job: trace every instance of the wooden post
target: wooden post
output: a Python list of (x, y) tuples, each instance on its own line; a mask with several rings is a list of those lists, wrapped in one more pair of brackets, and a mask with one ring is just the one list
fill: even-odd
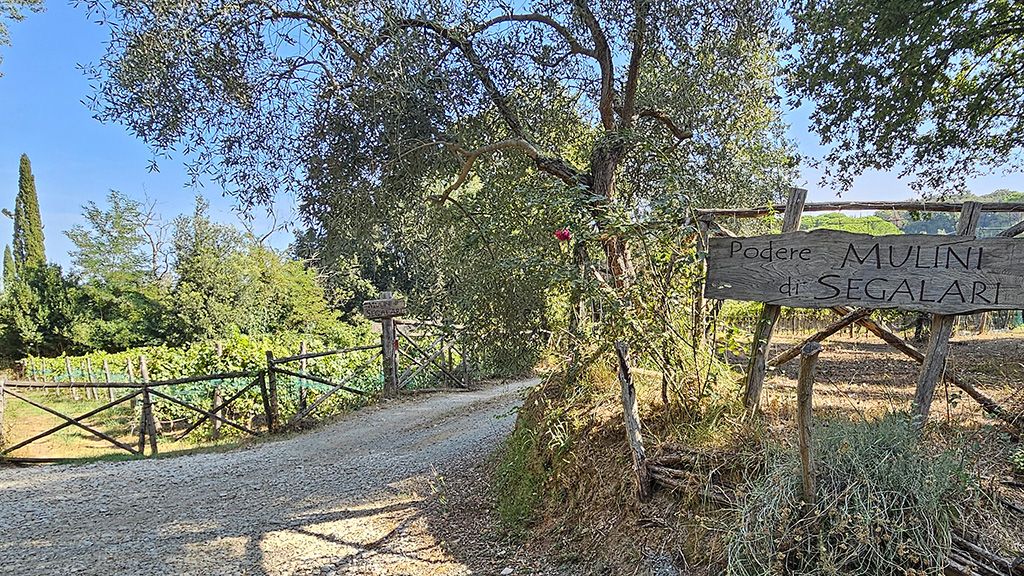
[[(220, 439), (220, 432), (222, 423), (219, 418), (223, 417), (223, 410), (219, 408), (223, 401), (222, 390), (219, 383), (214, 386), (213, 391), (212, 405), (211, 410), (218, 418), (211, 418), (212, 431), (211, 432), (211, 439), (216, 440)], [(223, 355), (223, 345), (220, 341), (215, 344), (215, 353), (219, 360)]]
[(803, 489), (803, 500), (807, 505), (812, 506), (816, 503), (816, 490), (815, 475), (816, 471), (812, 441), (813, 384), (818, 356), (822, 349), (821, 343), (811, 342), (803, 346), (801, 350), (801, 361), (797, 389), (797, 404), (798, 445), (800, 454)]
[(265, 373), (258, 376), (260, 390), (268, 425), (268, 432), (269, 430), (269, 423), (271, 410), (269, 396), (267, 388), (267, 374)]
[[(126, 370), (127, 378), (129, 383), (135, 383), (135, 377), (131, 359), (129, 357), (126, 361)], [(135, 409), (137, 405), (137, 397), (133, 397), (130, 402), (131, 409)]]
[[(308, 389), (300, 379), (298, 386), (298, 411), (301, 412), (306, 409), (308, 400)], [(307, 372), (308, 366), (308, 360), (304, 358), (300, 360), (300, 372), (304, 374)], [(300, 355), (304, 355), (308, 353), (307, 344), (305, 340), (300, 341)]]
[(5, 384), (6, 380), (0, 377), (0, 447), (4, 446), (3, 437), (3, 432), (4, 414), (6, 407), (6, 399)]
[(267, 367), (267, 389), (269, 401), (267, 415), (267, 426), (268, 432), (274, 433), (277, 429), (278, 411), (277, 384), (273, 361), (274, 361), (273, 351), (266, 351)]
[[(384, 381), (383, 388), (383, 397), (392, 398), (398, 395), (396, 340), (394, 317), (385, 317), (380, 319), (382, 331), (381, 335), (382, 349), (382, 368)], [(380, 299), (391, 299), (394, 294), (390, 291), (381, 292)]]
[[(68, 377), (69, 383), (73, 384), (74, 382), (71, 365), (69, 357), (65, 356), (65, 366)], [(72, 385), (71, 388), (71, 392), (73, 397), (76, 401), (80, 400), (77, 389)]]
[[(108, 384), (111, 382), (111, 376), (108, 359), (104, 358), (103, 365), (105, 380)], [(113, 401), (115, 399), (114, 395), (113, 388), (109, 387), (107, 389), (108, 397), (109, 401)]]
[[(143, 385), (143, 398), (142, 427), (146, 428), (146, 433), (149, 437), (151, 455), (158, 454), (155, 419), (148, 385), (149, 377), (146, 356), (139, 356), (140, 370), (140, 375)], [(140, 452), (143, 450), (140, 445)]]
[(627, 436), (631, 450), (634, 472), (637, 484), (638, 496), (641, 501), (648, 499), (651, 491), (651, 485), (642, 438), (636, 391), (628, 362), (628, 346), (625, 342), (617, 341), (614, 345), (618, 361), (618, 372), (621, 388), (624, 416)]
[[(94, 379), (92, 369), (91, 359), (88, 357), (85, 358), (86, 371), (87, 379), (90, 384), (94, 383)], [(89, 395), (89, 391), (91, 391), (92, 397), (95, 400), (99, 400), (97, 389), (90, 387), (87, 391), (87, 398)]]
[[(766, 374), (766, 357), (773, 330), (781, 311), (781, 306), (769, 304), (765, 304), (755, 328), (751, 354), (748, 363), (747, 378), (744, 397), (744, 404), (748, 411), (752, 413), (758, 409), (763, 382)], [(799, 230), (802, 213), (808, 190), (796, 188), (792, 188), (787, 201), (782, 228), (782, 233), (791, 232)]]
[[(932, 329), (918, 381), (912, 408), (915, 426), (923, 426), (927, 419), (937, 382), (942, 378), (948, 353), (950, 337), (956, 316), (935, 314), (932, 319)], [(969, 201), (963, 204), (957, 230), (958, 236), (973, 236), (976, 229), (982, 207), (982, 203)]]

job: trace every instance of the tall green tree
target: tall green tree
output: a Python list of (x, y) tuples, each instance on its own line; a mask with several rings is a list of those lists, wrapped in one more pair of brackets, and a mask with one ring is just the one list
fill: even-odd
[(966, 177), (986, 170), (1024, 167), (1024, 58), (1024, 3), (1010, 0), (791, 0), (790, 10), (794, 23), (792, 61), (788, 83), (798, 103), (806, 100), (815, 106), (810, 124), (833, 149), (826, 156), (826, 175), (847, 188), (855, 176), (868, 169), (888, 170), (903, 165), (903, 175), (916, 174), (916, 184), (939, 189), (960, 188)]
[(75, 248), (70, 254), (73, 264), (87, 281), (98, 280), (108, 284), (139, 283), (142, 279), (155, 280), (167, 271), (162, 265), (163, 256), (162, 224), (152, 205), (134, 199), (118, 191), (111, 190), (107, 197), (107, 208), (102, 208), (91, 200), (83, 208), (82, 217), (85, 224), (77, 224), (63, 233), (74, 243)]
[(9, 245), (5, 245), (3, 260), (3, 285), (5, 288), (9, 287), (16, 277), (15, 274), (15, 265)]
[(244, 277), (242, 262), (242, 236), (233, 227), (213, 222), (208, 215), (209, 204), (199, 195), (193, 215), (175, 218), (173, 235), (175, 284), (169, 297), (169, 305), (173, 319), (171, 323), (176, 334), (170, 336), (174, 341), (184, 342), (218, 337), (228, 334), (232, 326), (238, 326), (237, 313), (242, 304)]
[(34, 178), (28, 156), (23, 154), (20, 159), (19, 180), (19, 191), (16, 197), (14, 219), (13, 258), (19, 274), (23, 269), (44, 265), (46, 261), (44, 246), (43, 228), (41, 220)]
[(51, 356), (66, 353), (78, 353), (87, 349), (76, 330), (81, 319), (78, 303), (78, 283), (75, 277), (64, 274), (60, 267), (51, 263), (21, 268), (15, 281), (5, 289), (3, 305), (0, 309), (0, 338), (2, 354), (16, 357), (30, 354)]

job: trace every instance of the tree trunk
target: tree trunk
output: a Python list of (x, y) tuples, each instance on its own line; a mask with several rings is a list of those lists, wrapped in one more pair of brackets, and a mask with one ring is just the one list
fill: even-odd
[[(604, 198), (602, 204), (594, 209), (595, 216), (599, 229), (603, 234), (609, 227), (609, 213), (616, 196), (616, 172), (622, 161), (625, 151), (625, 142), (616, 133), (606, 133), (606, 137), (611, 143), (596, 148), (591, 161), (592, 188), (593, 195)], [(611, 274), (614, 286), (621, 293), (630, 286), (635, 275), (628, 247), (620, 231), (606, 234), (603, 239), (607, 270)]]

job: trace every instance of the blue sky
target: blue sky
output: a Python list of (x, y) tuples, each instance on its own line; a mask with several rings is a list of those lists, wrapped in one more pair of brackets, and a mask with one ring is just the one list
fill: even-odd
[[(30, 14), (24, 21), (9, 23), (12, 46), (0, 48), (3, 61), (0, 65), (0, 194), (0, 206), (12, 209), (17, 191), (19, 157), (25, 152), (32, 161), (44, 227), (48, 259), (67, 266), (72, 243), (61, 233), (80, 221), (81, 206), (91, 199), (100, 203), (113, 188), (140, 200), (145, 195), (158, 202), (158, 210), (166, 220), (193, 210), (195, 193), (200, 192), (211, 202), (211, 214), (215, 220), (238, 225), (240, 219), (232, 212), (233, 201), (210, 184), (198, 190), (185, 186), (189, 179), (179, 158), (160, 160), (160, 173), (149, 173), (146, 168), (152, 156), (148, 148), (118, 125), (98, 123), (82, 102), (93, 92), (77, 65), (97, 62), (103, 53), (108, 30), (88, 20), (86, 13), (58, 0), (48, 3), (44, 13)], [(884, 200), (914, 197), (908, 185), (889, 174), (873, 173), (862, 176), (843, 200)], [(792, 126), (791, 134), (806, 157), (822, 154), (817, 137), (809, 132), (807, 116), (799, 111), (787, 115)], [(1001, 188), (1024, 190), (1024, 175), (1014, 174), (1006, 177), (994, 176), (972, 182), (971, 190), (980, 195)], [(811, 201), (835, 200), (835, 192), (817, 187), (818, 174), (805, 170), (805, 184)], [(291, 201), (283, 197), (275, 208), (281, 221), (295, 220), (295, 211)], [(0, 216), (0, 246), (12, 236), (11, 221)], [(252, 227), (260, 236), (272, 228), (267, 218), (257, 218)], [(293, 236), (287, 232), (278, 232), (271, 240), (276, 247), (286, 246)]]

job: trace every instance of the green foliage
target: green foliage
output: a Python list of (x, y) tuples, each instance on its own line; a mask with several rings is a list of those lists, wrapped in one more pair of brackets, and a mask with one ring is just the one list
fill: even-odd
[(840, 213), (831, 213), (818, 216), (802, 216), (800, 230), (825, 229), (840, 230), (849, 232), (874, 235), (891, 235), (900, 234), (901, 230), (892, 223), (876, 216), (858, 217), (850, 217)]
[[(414, 312), (470, 325), (470, 332), (483, 335), (481, 357), (507, 370), (529, 365), (537, 357), (537, 339), (523, 337), (555, 331), (552, 317), (570, 318), (565, 305), (597, 293), (594, 259), (629, 260), (625, 250), (603, 251), (600, 243), (632, 222), (644, 222), (652, 207), (685, 198), (704, 205), (766, 202), (789, 183), (795, 160), (784, 138), (776, 93), (777, 10), (771, 1), (614, 2), (600, 5), (532, 3), (511, 8), (500, 2), (457, 4), (426, 0), (409, 4), (356, 1), (313, 15), (279, 2), (272, 7), (223, 10), (217, 4), (86, 3), (115, 24), (108, 53), (94, 70), (99, 93), (93, 101), (98, 117), (123, 123), (160, 152), (182, 142), (197, 151), (197, 173), (208, 172), (246, 206), (291, 189), (299, 200), (310, 231), (303, 235), (299, 255), (309, 259), (328, 277), (339, 298), (352, 293), (356, 300), (390, 289), (413, 297)], [(196, 293), (210, 295), (211, 301), (230, 301), (234, 295), (183, 289), (174, 309), (182, 314), (183, 334), (209, 334), (221, 312), (213, 306), (200, 306)], [(561, 245), (552, 238), (554, 230), (569, 229), (585, 244)], [(302, 42), (312, 55), (298, 56), (288, 47)], [(584, 298), (603, 308), (607, 296)], [(684, 218), (684, 211), (661, 211), (659, 215)], [(279, 11), (279, 18), (267, 19), (265, 9)]]
[(70, 253), (74, 265), (84, 280), (121, 287), (131, 283), (137, 283), (149, 272), (152, 278), (156, 278), (156, 271), (148, 267), (153, 260), (152, 255), (146, 253), (146, 228), (153, 218), (152, 214), (145, 212), (142, 203), (112, 189), (107, 198), (108, 209), (103, 210), (93, 201), (89, 201), (83, 208), (82, 218), (88, 225), (78, 224), (63, 233), (75, 244), (76, 249)]
[(16, 269), (20, 272), (24, 269), (43, 265), (46, 263), (43, 232), (34, 179), (28, 157), (23, 154), (20, 161), (19, 176), (19, 191), (16, 197), (14, 216), (14, 227), (13, 256)]
[(76, 324), (80, 317), (77, 305), (78, 291), (77, 279), (64, 274), (58, 265), (45, 264), (21, 268), (14, 282), (7, 286), (3, 295), (3, 304), (0, 308), (0, 335), (6, 355), (17, 356), (32, 354), (53, 355), (80, 350), (76, 333)]
[(16, 277), (15, 274), (16, 272), (15, 265), (9, 245), (5, 245), (3, 260), (3, 285), (5, 289), (13, 283)]
[[(232, 372), (252, 372), (250, 377), (176, 385), (162, 391), (197, 406), (209, 406), (214, 387), (220, 387), (225, 399), (248, 385), (258, 373), (266, 368), (266, 351), (271, 351), (278, 358), (298, 354), (301, 341), (305, 341), (310, 351), (337, 349), (374, 343), (379, 338), (371, 333), (369, 323), (358, 326), (340, 327), (327, 337), (292, 332), (269, 335), (249, 335), (236, 333), (216, 342), (208, 341), (193, 343), (183, 347), (150, 346), (113, 353), (97, 352), (68, 359), (72, 369), (71, 377), (77, 381), (102, 380), (104, 362), (110, 368), (112, 381), (123, 382), (128, 380), (128, 363), (137, 382), (141, 374), (140, 357), (144, 355), (151, 380), (165, 380), (199, 375)], [(307, 373), (336, 381), (359, 372), (347, 385), (375, 394), (382, 386), (378, 362), (367, 362), (375, 353), (371, 351), (321, 357), (307, 360)], [(285, 419), (296, 413), (300, 387), (307, 389), (310, 403), (330, 387), (319, 383), (278, 375), (279, 405), (280, 415)], [(68, 381), (68, 375), (64, 360), (31, 356), (25, 359), (31, 376), (52, 381)], [(232, 404), (230, 418), (244, 418), (264, 413), (259, 388), (255, 387)], [(320, 417), (342, 409), (361, 406), (366, 399), (341, 392), (333, 396), (316, 411)], [(195, 418), (195, 413), (175, 404), (156, 398), (154, 402), (156, 415), (161, 419)], [(87, 371), (87, 358), (93, 369), (91, 376)], [(231, 435), (234, 431), (224, 428), (222, 432)], [(222, 354), (216, 354), (219, 341)], [(202, 428), (196, 435), (206, 434)], [(296, 369), (297, 364), (285, 367)]]
[(1010, 457), (1010, 462), (1013, 469), (1015, 473), (1020, 474), (1024, 474), (1024, 449), (1018, 448)]
[(916, 173), (919, 184), (937, 187), (961, 185), (966, 177), (984, 170), (1021, 168), (1024, 148), (1024, 118), (1017, 111), (1024, 107), (1024, 77), (1019, 72), (1024, 63), (1024, 4), (1007, 0), (957, 0), (949, 2), (930, 2), (923, 0), (791, 0), (790, 11), (794, 24), (792, 43), (794, 58), (787, 78), (798, 103), (804, 99), (816, 104), (810, 123), (832, 149), (826, 156), (827, 175), (846, 187), (866, 169), (887, 170), (903, 164), (905, 173)]
[(776, 574), (809, 575), (903, 575), (911, 572), (941, 575), (951, 542), (951, 531), (958, 518), (958, 511), (970, 496), (970, 488), (959, 458), (954, 453), (932, 453), (902, 415), (893, 415), (876, 422), (834, 422), (816, 428), (817, 505), (804, 513), (799, 458), (794, 450), (769, 455), (765, 476), (753, 483), (742, 504), (740, 524), (730, 537), (728, 573), (742, 576)]
[(517, 427), (505, 442), (498, 468), (496, 472), (494, 490), (498, 497), (497, 511), (502, 524), (508, 529), (514, 531), (522, 531), (528, 524), (532, 517), (534, 508), (542, 494), (543, 485), (550, 473), (539, 468), (537, 455), (537, 432), (524, 422)]

